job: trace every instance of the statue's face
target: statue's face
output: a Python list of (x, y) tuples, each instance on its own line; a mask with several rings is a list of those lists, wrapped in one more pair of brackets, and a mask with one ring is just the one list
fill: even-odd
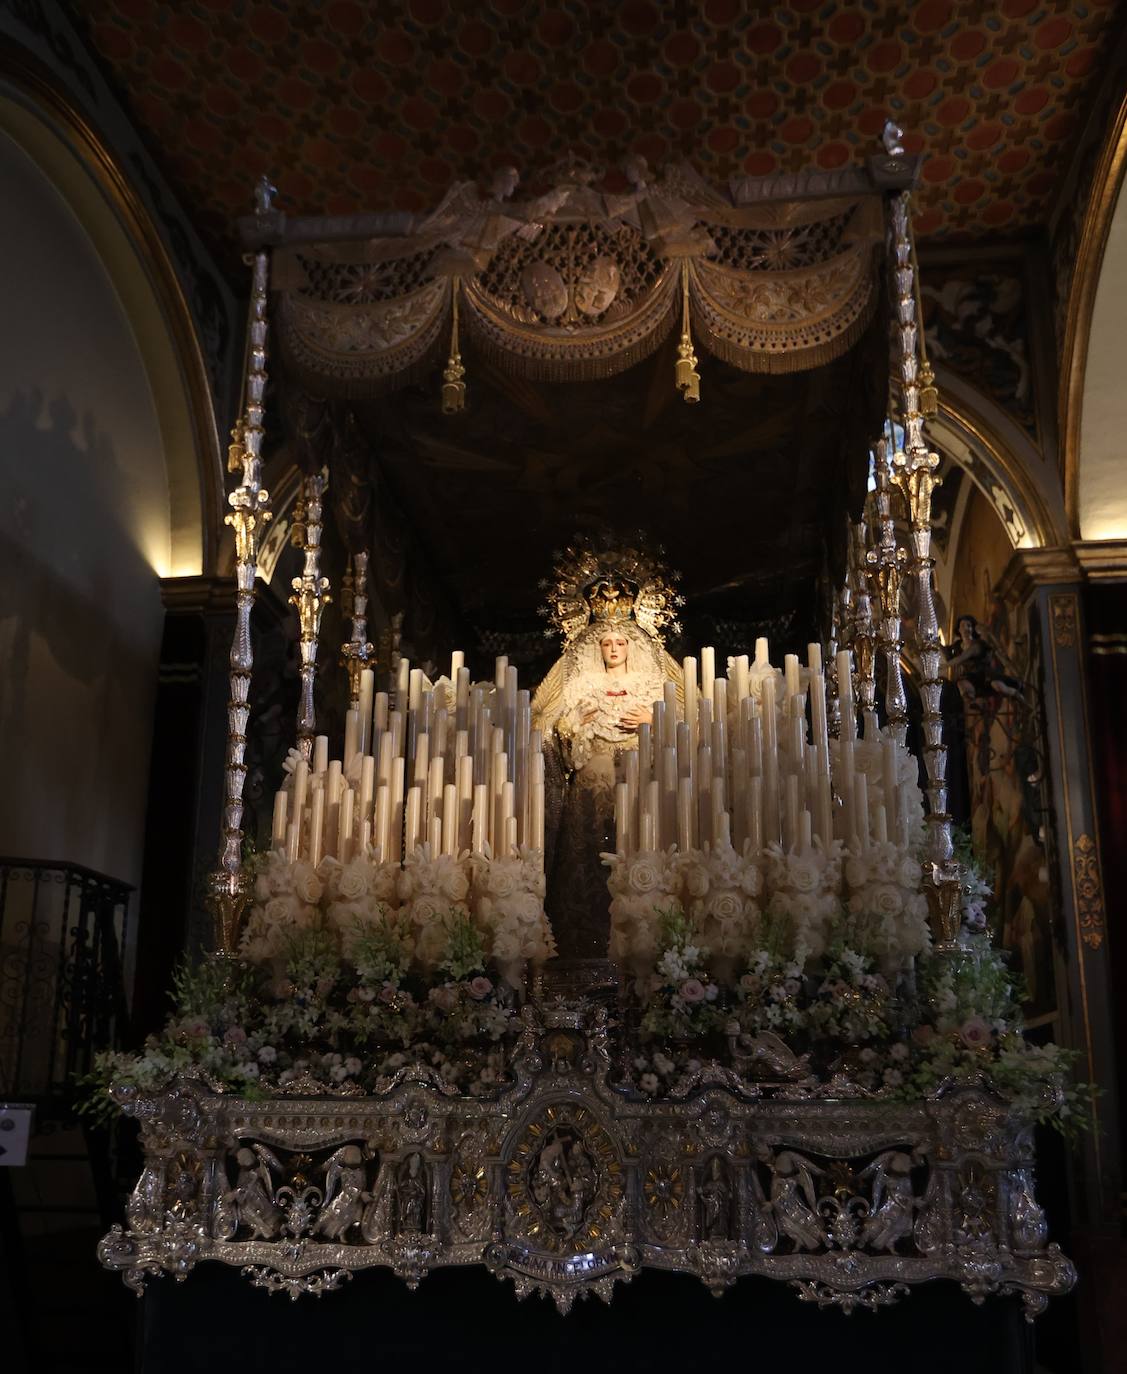
[(628, 641), (624, 636), (616, 632), (608, 632), (599, 641), (601, 651), (604, 664), (607, 669), (625, 665), (628, 657)]

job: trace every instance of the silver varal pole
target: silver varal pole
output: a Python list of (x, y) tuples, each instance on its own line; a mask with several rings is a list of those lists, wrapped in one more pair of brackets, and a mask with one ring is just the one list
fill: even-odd
[(242, 861), (246, 738), (253, 653), (250, 624), (259, 549), (263, 530), (270, 517), (268, 492), (262, 487), (263, 404), (266, 379), (268, 252), (260, 249), (254, 256), (245, 389), (245, 408), (234, 426), (230, 451), (230, 466), (242, 469), (242, 482), (228, 497), (231, 510), (225, 521), (234, 529), (236, 557), (236, 621), (230, 659), (224, 810), (218, 867), (210, 876), (209, 895), (215, 918), (215, 944), (219, 953), (233, 958), (237, 948), (241, 916), (250, 895), (250, 879)]

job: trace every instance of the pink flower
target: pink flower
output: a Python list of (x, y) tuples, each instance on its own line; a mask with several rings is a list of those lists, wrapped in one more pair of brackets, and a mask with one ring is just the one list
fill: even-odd
[(981, 1016), (972, 1016), (967, 1019), (959, 1029), (959, 1035), (966, 1048), (973, 1050), (980, 1049), (988, 1044), (992, 1036), (991, 1028)]
[(209, 1027), (207, 1021), (200, 1017), (196, 1017), (184, 1022), (180, 1028), (181, 1035), (192, 1038), (203, 1038), (209, 1036)]
[(690, 1004), (702, 1003), (706, 996), (706, 990), (702, 982), (696, 978), (688, 978), (682, 984), (679, 991), (683, 1001)]
[(397, 997), (397, 990), (393, 984), (385, 982), (381, 988), (378, 995), (379, 1000), (385, 1004), (391, 1004), (395, 1002)]
[(469, 991), (471, 996), (477, 1000), (482, 1000), (487, 997), (492, 990), (493, 986), (489, 978), (482, 975), (477, 975), (469, 982)]
[(447, 985), (430, 989), (429, 996), (430, 1002), (441, 1011), (449, 1012), (454, 1008), (457, 1002), (457, 994), (455, 990)]
[(928, 1046), (936, 1037), (936, 1032), (932, 1026), (927, 1024), (921, 1024), (912, 1030), (912, 1037), (913, 1043), (922, 1048)]
[(246, 1032), (241, 1026), (232, 1026), (227, 1029), (224, 1038), (228, 1044), (241, 1044), (245, 1042), (247, 1038)]

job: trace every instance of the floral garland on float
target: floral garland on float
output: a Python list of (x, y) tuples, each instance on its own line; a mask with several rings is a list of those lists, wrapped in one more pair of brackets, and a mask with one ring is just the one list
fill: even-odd
[(616, 852), (604, 855), (611, 899), (610, 954), (627, 976), (638, 1045), (624, 1085), (649, 1096), (663, 1096), (714, 1060), (756, 1077), (784, 1076), (834, 1084), (838, 1091), (907, 1099), (930, 1095), (959, 1080), (983, 1082), (1060, 1125), (1074, 1124), (1091, 1089), (1068, 1081), (1073, 1054), (1057, 1045), (1033, 1046), (1022, 1034), (1019, 987), (987, 933), (986, 907), (991, 895), (966, 847), (962, 856), (961, 918), (956, 950), (933, 950), (923, 853), (924, 812), (915, 759), (886, 729), (857, 738), (850, 655), (838, 655), (842, 733), (828, 739), (825, 685), (818, 646), (811, 646), (805, 670), (789, 655), (781, 673), (771, 665), (762, 639), (754, 661), (729, 660), (730, 679), (716, 679), (712, 650), (684, 663), (687, 724), (681, 719), (670, 729), (669, 702), (656, 703), (651, 737), (640, 731), (639, 764), (619, 783)]

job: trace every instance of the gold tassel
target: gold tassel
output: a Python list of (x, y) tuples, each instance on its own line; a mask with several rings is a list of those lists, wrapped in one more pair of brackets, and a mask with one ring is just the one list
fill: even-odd
[(228, 447), (227, 470), (232, 473), (241, 472), (245, 455), (244, 432), (244, 423), (241, 417), (234, 422), (231, 435), (231, 442)]
[(920, 410), (925, 419), (930, 421), (937, 419), (938, 409), (938, 392), (935, 383), (935, 376), (933, 368), (925, 356), (921, 365), (920, 376)]
[(917, 327), (921, 362), (919, 396), (920, 412), (926, 421), (937, 419), (938, 409), (938, 392), (935, 382), (935, 373), (927, 357), (921, 284), (915, 237), (911, 214), (911, 206), (909, 202), (907, 219), (916, 309)]
[(681, 392), (686, 403), (697, 403), (700, 399), (700, 375), (696, 370), (698, 361), (693, 348), (690, 330), (688, 268), (688, 261), (683, 259), (682, 272), (683, 298), (683, 312), (682, 329), (675, 368), (675, 382), (677, 389)]
[(458, 300), (459, 280), (456, 276), (452, 281), (452, 324), (450, 354), (444, 371), (441, 398), (442, 413), (448, 415), (463, 411), (465, 407), (466, 385), (464, 381), (465, 369), (462, 363), (459, 348), (459, 305)]

